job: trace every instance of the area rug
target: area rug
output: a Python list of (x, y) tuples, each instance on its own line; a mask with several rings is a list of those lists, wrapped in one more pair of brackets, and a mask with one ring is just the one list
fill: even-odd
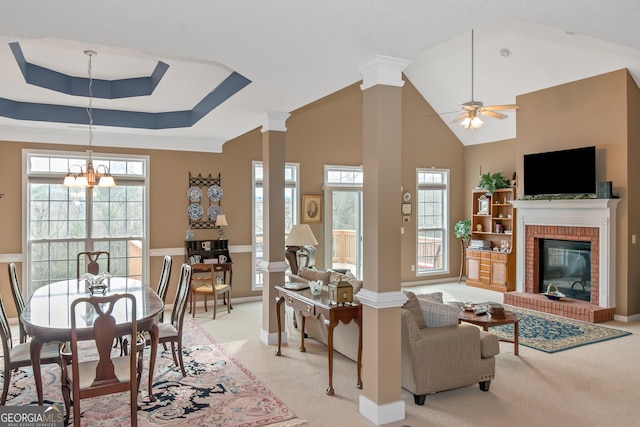
[[(554, 353), (577, 347), (626, 336), (629, 332), (571, 319), (536, 311), (510, 306), (504, 306), (509, 310), (515, 313), (520, 317), (519, 326), (519, 344), (548, 353)], [(509, 340), (513, 339), (514, 324), (490, 327), (489, 331), (501, 338)]]
[[(304, 424), (249, 371), (217, 344), (209, 335), (190, 319), (185, 319), (184, 330), (184, 360), (187, 376), (183, 377), (174, 364), (169, 346), (166, 352), (160, 344), (155, 370), (154, 394), (157, 402), (150, 402), (147, 396), (149, 349), (145, 350), (145, 370), (140, 385), (138, 419), (138, 426), (245, 426), (249, 427), (270, 425), (291, 426)], [(129, 425), (129, 393), (120, 393), (104, 397), (83, 399), (81, 403), (82, 425), (101, 426)], [(7, 404), (13, 406), (35, 404), (37, 400), (31, 367), (13, 374)], [(45, 404), (63, 402), (60, 384), (60, 369), (58, 365), (45, 365), (42, 370)]]

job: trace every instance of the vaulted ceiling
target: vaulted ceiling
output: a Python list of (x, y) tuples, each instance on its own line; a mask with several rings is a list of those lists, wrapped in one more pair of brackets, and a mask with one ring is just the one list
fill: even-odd
[(280, 0), (223, 1), (117, 0), (104, 2), (32, 0), (28, 2), (3, 2), (0, 17), (0, 140), (87, 145), (88, 86), (86, 49), (98, 52), (92, 59), (95, 146), (134, 147), (218, 152), (225, 142), (264, 124), (266, 112), (290, 112), (362, 79), (356, 68), (375, 54), (411, 60), (406, 76), (465, 145), (515, 138), (517, 113), (509, 110), (507, 120), (485, 119), (485, 126), (472, 132), (450, 122), (458, 115), (461, 103), (471, 101), (471, 29), (475, 29), (474, 98), (486, 105), (514, 103), (518, 95), (627, 67), (637, 82), (640, 76), (640, 2), (629, 0), (606, 2), (599, 0), (442, 0), (437, 2), (416, 0), (374, 0), (314, 1)]

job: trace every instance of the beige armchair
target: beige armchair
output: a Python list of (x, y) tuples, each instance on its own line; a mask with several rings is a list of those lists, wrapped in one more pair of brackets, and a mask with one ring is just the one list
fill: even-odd
[(495, 335), (484, 332), (472, 325), (457, 325), (437, 327), (419, 327), (413, 312), (405, 307), (402, 311), (401, 328), (402, 338), (401, 357), (402, 387), (414, 394), (414, 400), (417, 405), (423, 405), (427, 394), (471, 385), (478, 382), (481, 391), (488, 391), (495, 372), (495, 355), (499, 353), (499, 341)]

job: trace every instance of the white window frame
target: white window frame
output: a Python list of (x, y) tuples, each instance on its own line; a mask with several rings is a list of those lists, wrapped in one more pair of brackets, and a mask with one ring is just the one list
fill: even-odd
[[(258, 233), (256, 233), (256, 199), (255, 194), (258, 187), (263, 185), (263, 180), (256, 177), (256, 168), (263, 165), (263, 161), (252, 161), (252, 230), (254, 230), (252, 240), (252, 291), (259, 291), (263, 289), (263, 283), (258, 283), (258, 277), (261, 276), (261, 269), (258, 263), (257, 251), (258, 237)], [(285, 175), (285, 187), (293, 189), (292, 202), (291, 217), (285, 219), (285, 238), (292, 226), (298, 223), (298, 217), (300, 198), (298, 185), (300, 168), (299, 163), (294, 163), (286, 162), (285, 169), (289, 168), (293, 169), (293, 174), (294, 180), (287, 180)], [(282, 254), (284, 255), (284, 246)]]
[[(425, 168), (416, 168), (416, 215), (415, 226), (416, 248), (416, 277), (420, 277), (436, 275), (448, 274), (450, 270), (449, 262), (450, 234), (449, 214), (450, 204), (450, 169)], [(426, 228), (420, 229), (420, 218), (423, 213), (423, 207), (420, 202), (421, 198), (420, 191), (439, 190), (444, 192), (442, 199), (441, 223), (442, 227)], [(421, 247), (420, 238), (421, 232), (429, 230), (441, 230), (442, 239), (440, 245), (441, 267), (425, 269), (421, 268)], [(420, 183), (420, 173), (438, 173), (443, 175), (444, 179), (444, 183)]]
[[(29, 296), (33, 290), (25, 284), (31, 283), (31, 240), (29, 234), (30, 209), (29, 186), (31, 182), (62, 182), (67, 172), (29, 172), (29, 158), (40, 156), (54, 158), (80, 160), (88, 160), (88, 154), (83, 152), (28, 149), (22, 149), (22, 205), (25, 212), (22, 222), (22, 240), (25, 245), (22, 249), (23, 254), (22, 258), (23, 289)], [(141, 260), (142, 266), (141, 279), (144, 283), (148, 283), (149, 273), (149, 235), (150, 231), (149, 218), (149, 183), (150, 157), (145, 155), (114, 154), (92, 152), (92, 158), (95, 164), (101, 161), (134, 161), (141, 162), (143, 167), (142, 175), (131, 176), (110, 171), (118, 184), (123, 185), (127, 182), (140, 182), (144, 192), (143, 213), (143, 235), (141, 239)], [(89, 235), (84, 240), (92, 240)], [(90, 206), (87, 206), (87, 212), (91, 210)], [(112, 240), (124, 240), (121, 238), (115, 238)], [(102, 241), (110, 239), (106, 238)]]

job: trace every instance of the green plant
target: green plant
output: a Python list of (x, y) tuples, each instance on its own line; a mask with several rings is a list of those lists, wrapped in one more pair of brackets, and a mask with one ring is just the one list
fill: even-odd
[(511, 185), (508, 179), (502, 175), (503, 174), (499, 172), (494, 174), (488, 173), (482, 174), (479, 182), (478, 187), (486, 190), (487, 192), (492, 194), (495, 190), (503, 188), (507, 188)]
[(465, 219), (457, 222), (454, 226), (454, 232), (455, 236), (463, 241), (468, 241), (471, 236), (471, 219)]

